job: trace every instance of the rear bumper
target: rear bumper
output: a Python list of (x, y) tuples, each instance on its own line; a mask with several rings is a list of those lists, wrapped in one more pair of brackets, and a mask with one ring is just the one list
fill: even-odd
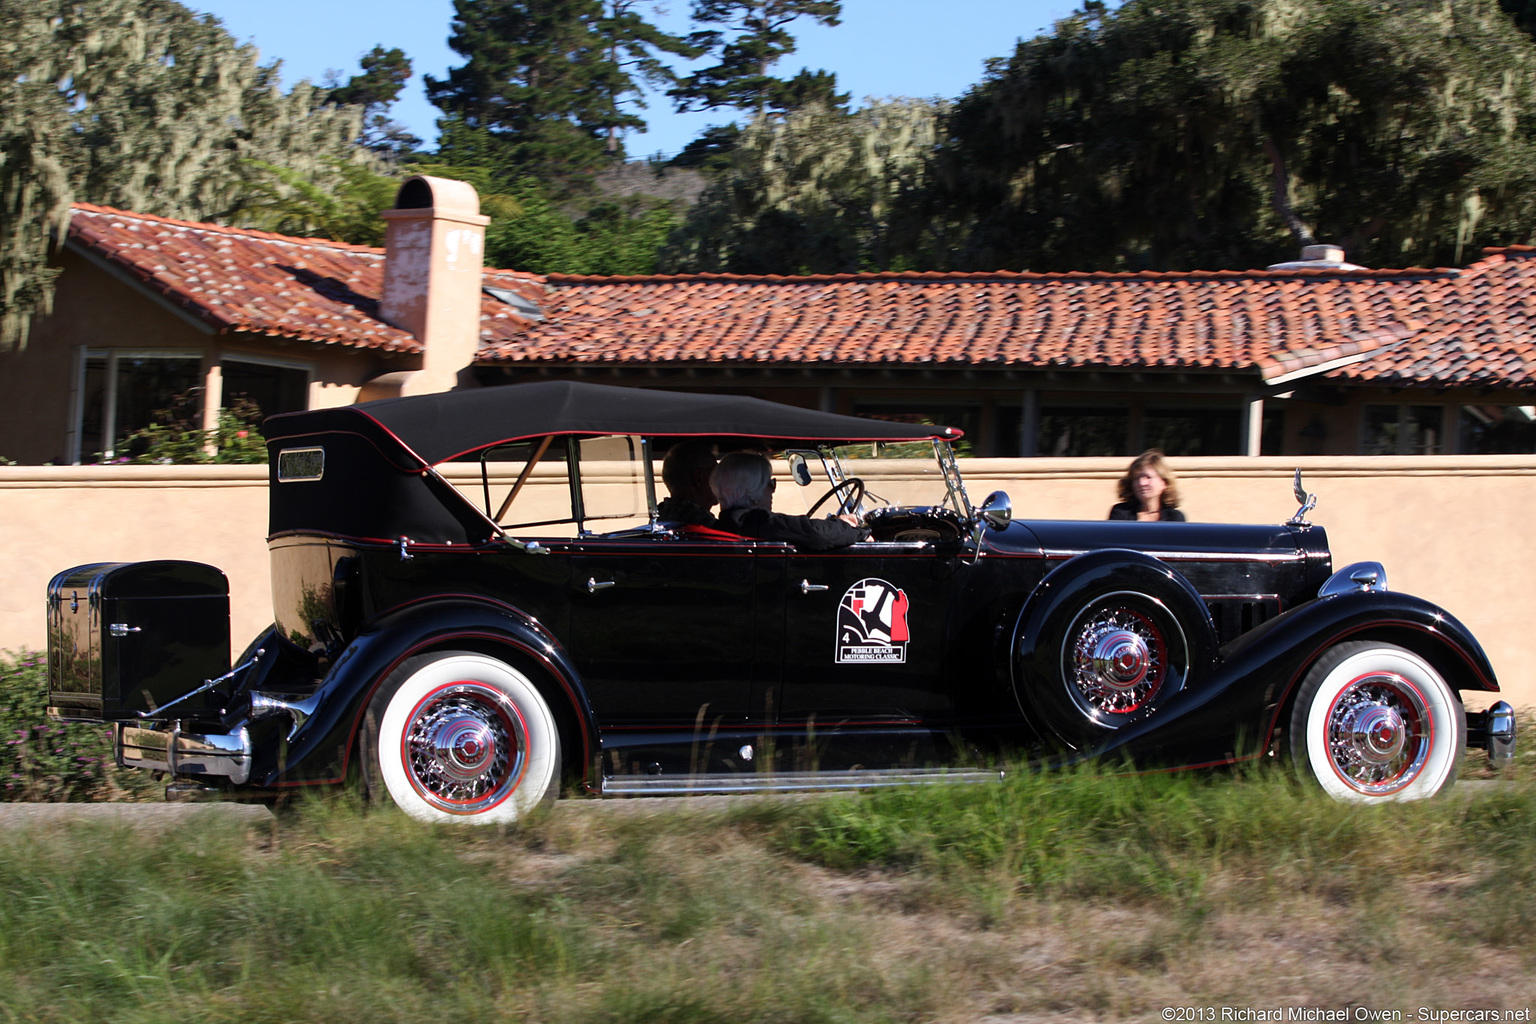
[(166, 772), (172, 775), (216, 777), (223, 778), (235, 785), (242, 785), (249, 779), (252, 765), (252, 748), (248, 729), (243, 725), (231, 734), (216, 734), (183, 732), (177, 722), (154, 725), (136, 725), (120, 724), (115, 727), (115, 756), (120, 765)]

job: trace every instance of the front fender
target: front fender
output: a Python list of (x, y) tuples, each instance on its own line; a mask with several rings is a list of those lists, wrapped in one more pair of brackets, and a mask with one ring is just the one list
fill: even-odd
[(597, 721), (582, 682), (565, 650), (540, 622), (509, 605), (476, 596), (425, 599), (389, 610), (368, 623), (338, 657), (316, 691), (315, 709), (288, 741), (285, 752), (267, 758), (258, 750), (251, 785), (273, 787), (334, 783), (344, 780), (365, 710), (381, 682), (404, 660), (426, 650), (463, 646), (493, 654), (499, 652), (536, 670), (548, 684), (546, 696), (554, 713), (577, 734), (583, 774), (588, 771), (597, 745)]
[(1469, 630), (1448, 612), (1429, 602), (1405, 593), (1356, 591), (1312, 600), (1275, 617), (1222, 649), (1219, 665), (1204, 683), (1188, 687), (1165, 703), (1160, 714), (1116, 735), (1090, 755), (1128, 756), (1136, 764), (1222, 764), (1255, 757), (1267, 750), (1283, 715), (1308, 669), (1329, 647), (1349, 640), (1377, 640), (1393, 643), (1421, 654), (1458, 690), (1499, 690), (1489, 659)]

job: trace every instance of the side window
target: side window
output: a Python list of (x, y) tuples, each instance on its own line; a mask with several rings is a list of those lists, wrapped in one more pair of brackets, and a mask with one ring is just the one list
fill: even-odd
[(540, 530), (542, 535), (573, 535), (575, 519), (567, 477), (567, 451), (565, 438), (546, 437), (502, 445), (483, 451), (472, 459), (440, 467), (444, 476), (467, 500), (483, 510), (487, 517), (507, 529), (522, 529), (566, 524), (566, 529)]
[(579, 439), (577, 443), (582, 527), (585, 532), (609, 532), (643, 526), (648, 523), (650, 506), (648, 464), (642, 439), (631, 434)]

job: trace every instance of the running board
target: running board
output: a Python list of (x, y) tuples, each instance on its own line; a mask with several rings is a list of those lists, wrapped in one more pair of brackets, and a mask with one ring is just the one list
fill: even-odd
[(1002, 770), (891, 769), (815, 772), (747, 774), (647, 775), (604, 777), (602, 788), (603, 797), (648, 797), (722, 795), (886, 788), (914, 785), (998, 782), (1005, 776)]

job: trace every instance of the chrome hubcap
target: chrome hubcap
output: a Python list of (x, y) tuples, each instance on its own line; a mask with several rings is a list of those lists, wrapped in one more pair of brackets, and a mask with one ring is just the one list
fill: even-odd
[(1365, 794), (1389, 794), (1408, 785), (1423, 767), (1431, 745), (1427, 742), (1428, 716), (1422, 697), (1410, 682), (1394, 673), (1379, 673), (1353, 680), (1335, 699), (1327, 720), (1327, 744), (1335, 770), (1346, 783)]
[(1158, 691), (1167, 675), (1166, 650), (1162, 636), (1149, 617), (1130, 608), (1116, 607), (1099, 611), (1079, 631), (1070, 653), (1070, 675), (1074, 688), (1088, 710), (1117, 715), (1129, 713), (1143, 707)]
[(476, 683), (460, 682), (430, 693), (413, 711), (403, 737), (405, 766), (416, 791), (436, 808), (455, 813), (474, 813), (496, 805), (514, 788), (521, 775), (527, 735), (516, 709), (500, 691)]

